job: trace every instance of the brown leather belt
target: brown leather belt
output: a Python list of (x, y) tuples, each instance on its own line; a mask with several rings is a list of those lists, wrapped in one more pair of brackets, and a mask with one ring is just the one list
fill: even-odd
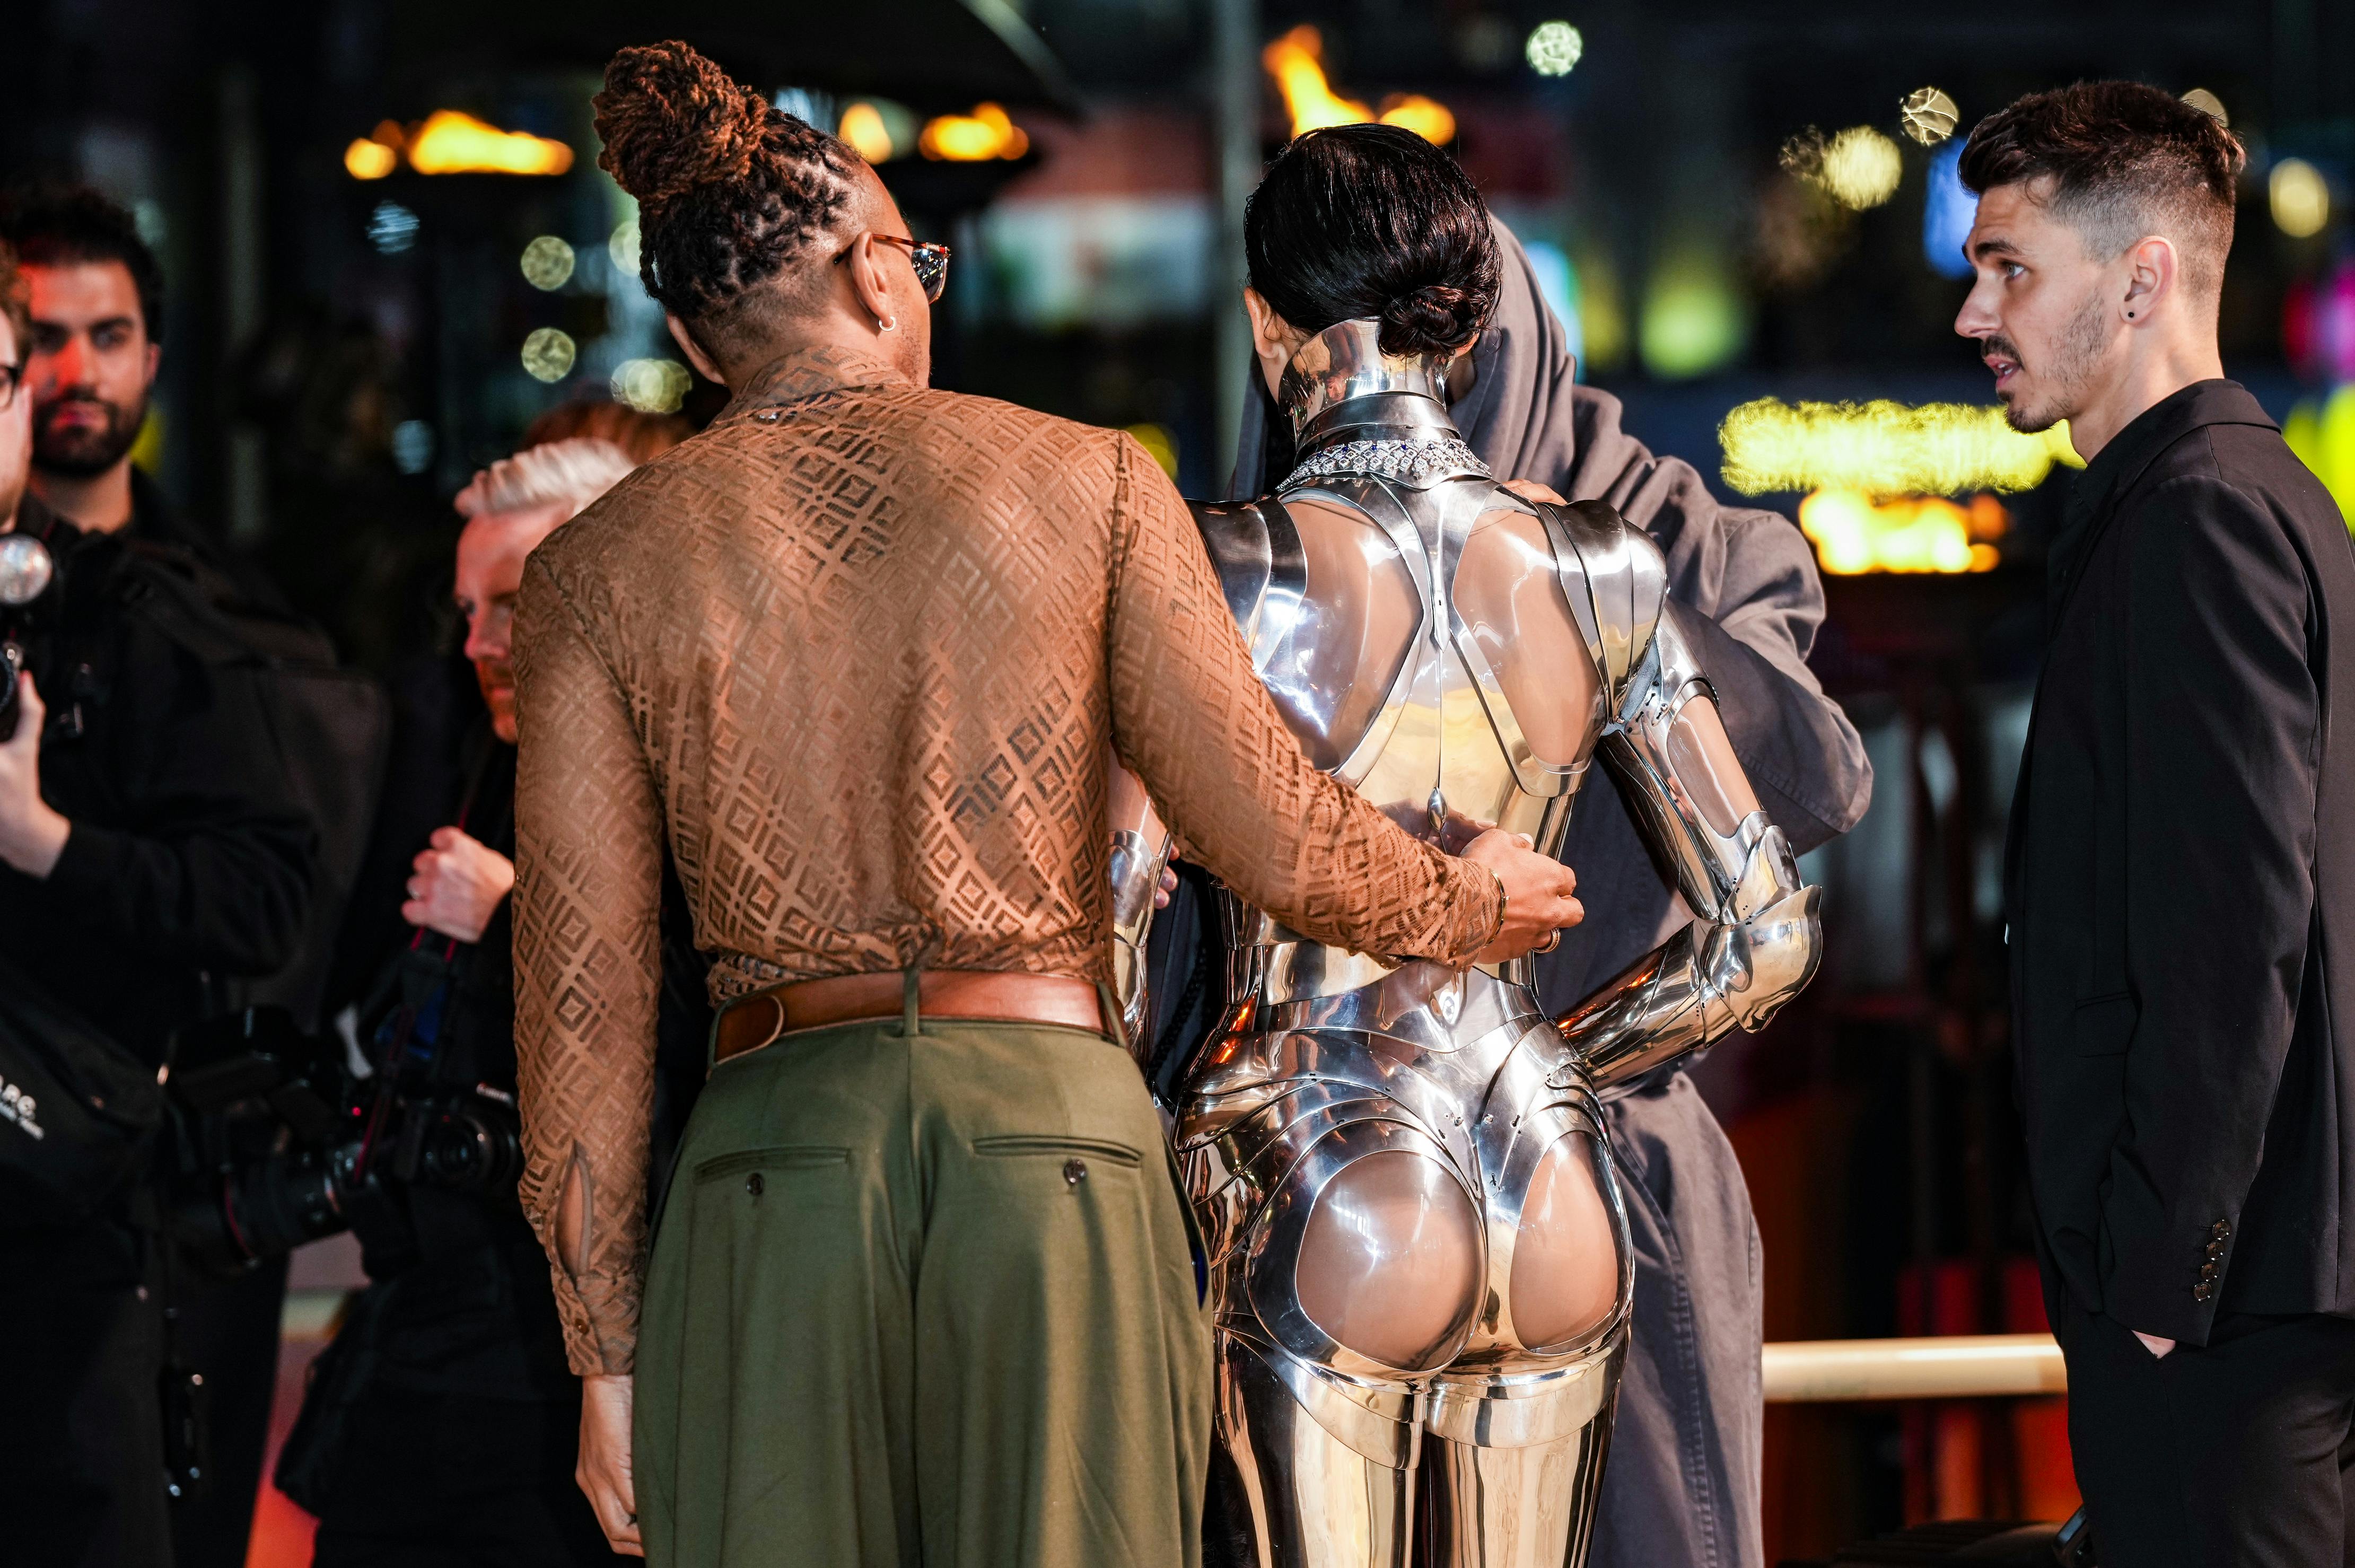
[[(903, 973), (895, 971), (789, 983), (755, 992), (730, 1004), (715, 1023), (714, 1062), (766, 1046), (787, 1033), (854, 1021), (904, 1016), (906, 1000)], [(927, 971), (920, 976), (917, 997), (919, 1017), (1054, 1024), (1104, 1032), (1098, 988), (1092, 983), (1066, 976), (1006, 972)]]

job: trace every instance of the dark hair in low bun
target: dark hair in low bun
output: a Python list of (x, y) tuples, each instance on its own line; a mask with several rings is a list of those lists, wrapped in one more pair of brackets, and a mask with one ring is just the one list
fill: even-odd
[(593, 100), (596, 128), (604, 144), (598, 162), (640, 203), (641, 278), (652, 297), (722, 344), (762, 314), (746, 293), (805, 259), (815, 239), (837, 227), (853, 202), (859, 155), (834, 137), (782, 111), (681, 40), (621, 49), (607, 67), (604, 90)]
[(1309, 132), (1280, 151), (1245, 208), (1245, 247), (1251, 284), (1290, 325), (1313, 334), (1343, 320), (1380, 318), (1380, 347), (1392, 355), (1448, 353), (1463, 347), (1487, 322), (1500, 289), (1500, 257), (1487, 210), (1476, 187), (1453, 158), (1412, 131), (1380, 124), (1358, 124)]

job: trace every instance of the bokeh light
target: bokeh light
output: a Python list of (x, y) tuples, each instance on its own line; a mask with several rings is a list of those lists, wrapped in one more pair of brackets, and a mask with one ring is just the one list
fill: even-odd
[(521, 352), (521, 362), (526, 371), (540, 382), (553, 384), (570, 373), (577, 357), (577, 346), (570, 335), (553, 326), (534, 329), (526, 338)]
[(413, 247), (421, 225), (416, 212), (389, 199), (379, 202), (372, 211), (367, 228), (367, 234), (373, 247), (380, 253), (389, 255), (405, 252)]
[(562, 175), (571, 167), (575, 155), (567, 144), (521, 132), (504, 132), (462, 111), (435, 111), (406, 141), (410, 165), (421, 174), (495, 173), (518, 175)]
[(1445, 106), (1432, 99), (1419, 94), (1396, 94), (1385, 100), (1379, 116), (1380, 123), (1410, 130), (1435, 145), (1444, 146), (1454, 140), (1456, 128), (1455, 117)]
[(1910, 139), (1923, 146), (1934, 146), (1951, 138), (1959, 122), (1959, 109), (1951, 96), (1934, 86), (1925, 86), (1907, 95), (1900, 106), (1901, 125)]
[(897, 150), (884, 117), (873, 103), (862, 101), (850, 103), (842, 113), (837, 129), (837, 136), (870, 164), (881, 164), (890, 159)]
[(2307, 238), (2320, 232), (2329, 222), (2331, 204), (2328, 182), (2319, 170), (2307, 161), (2290, 156), (2275, 162), (2268, 178), (2268, 193), (2271, 214), (2277, 228), (2291, 238)]
[(1807, 496), (1797, 509), (1801, 530), (1814, 543), (1822, 570), (1834, 575), (1858, 575), (1871, 572), (1972, 572), (1990, 571), (1999, 563), (1999, 553), (1993, 541), (2008, 532), (2009, 517), (1993, 496), (1977, 495), (1966, 507), (1935, 496), (1903, 496), (1879, 503), (1859, 490), (1825, 489)]
[(1332, 91), (1322, 65), (1323, 43), (1319, 29), (1305, 23), (1269, 43), (1263, 51), (1263, 66), (1276, 83), (1284, 103), (1295, 137), (1318, 128), (1370, 122), (1375, 117), (1367, 104), (1340, 97)]
[(2230, 120), (2224, 105), (2216, 94), (2204, 88), (2194, 88), (2181, 95), (2184, 102), (2207, 113), (2222, 124), (2229, 127)]
[(2065, 421), (2032, 436), (2011, 430), (1999, 406), (1942, 403), (1910, 406), (1885, 400), (1863, 403), (1785, 402), (1765, 398), (1737, 406), (1720, 427), (1724, 484), (1743, 495), (1841, 488), (1880, 498), (1905, 495), (1954, 495), (1976, 490), (2022, 491), (2041, 484), (2054, 465), (2084, 466), (2069, 443)]
[(361, 180), (373, 180), (385, 177), (394, 172), (398, 163), (398, 154), (394, 149), (370, 138), (360, 138), (352, 142), (345, 151), (344, 166), (352, 177)]
[(1865, 210), (1882, 205), (1895, 193), (1902, 176), (1903, 160), (1895, 142), (1869, 126), (1854, 126), (1839, 132), (1823, 144), (1811, 177), (1834, 199), (1853, 209)]
[(1646, 370), (1666, 379), (1700, 376), (1721, 368), (1742, 350), (1748, 328), (1742, 298), (1721, 256), (1706, 246), (1690, 246), (1670, 254), (1647, 280), (1637, 322), (1637, 347)]
[(1974, 270), (1963, 249), (1976, 215), (1978, 197), (1962, 183), (1959, 174), (1959, 160), (1964, 144), (1950, 140), (1931, 155), (1923, 219), (1923, 244), (1925, 260), (1937, 274), (1958, 282), (1970, 277)]
[(685, 365), (671, 359), (634, 358), (623, 361), (613, 370), (608, 385), (615, 400), (643, 412), (670, 413), (678, 410), (692, 384), (692, 374)]
[(1583, 42), (1580, 30), (1567, 21), (1556, 19), (1540, 23), (1529, 35), (1525, 48), (1525, 57), (1532, 69), (1540, 75), (1555, 78), (1568, 74), (1582, 59)]
[(978, 162), (1022, 157), (1028, 149), (1028, 137), (996, 103), (986, 102), (977, 105), (970, 115), (943, 115), (927, 122), (919, 139), (919, 150), (929, 159), (962, 162)]
[(2345, 518), (2355, 519), (2355, 384), (2340, 385), (2324, 400), (2300, 401), (2282, 424), (2283, 437), (2295, 454), (2316, 475), (2337, 501)]
[(633, 218), (623, 220), (612, 230), (607, 242), (607, 252), (612, 264), (619, 274), (632, 278), (639, 277), (641, 271), (641, 229), (637, 219)]
[(521, 254), (520, 266), (524, 277), (535, 288), (544, 291), (553, 291), (561, 287), (570, 279), (575, 270), (576, 259), (573, 248), (562, 239), (552, 235), (541, 235), (531, 240)]
[(1175, 482), (1178, 473), (1178, 456), (1176, 438), (1167, 426), (1156, 422), (1144, 422), (1128, 425), (1125, 432), (1135, 439), (1152, 459)]
[(1339, 96), (1331, 87), (1323, 68), (1323, 36), (1314, 25), (1302, 24), (1268, 44), (1263, 51), (1262, 63), (1283, 96), (1294, 136), (1327, 127), (1378, 122), (1411, 130), (1439, 145), (1455, 139), (1455, 117), (1444, 105), (1421, 94), (1396, 94), (1385, 100), (1379, 115), (1365, 102)]

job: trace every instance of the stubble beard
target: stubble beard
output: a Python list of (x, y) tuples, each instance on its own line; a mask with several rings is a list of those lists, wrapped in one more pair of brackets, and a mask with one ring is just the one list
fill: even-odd
[(2049, 355), (2050, 368), (2041, 379), (2049, 386), (2039, 403), (2028, 405), (2016, 396), (2004, 399), (2006, 422), (2015, 431), (2028, 434), (2041, 433), (2073, 417), (2081, 410), (2107, 344), (2107, 309), (2099, 298), (2090, 293), (2079, 309), (2073, 315), (2054, 340)]
[(34, 411), (33, 466), (48, 473), (70, 478), (93, 478), (115, 467), (135, 445), (146, 414), (146, 399), (128, 409), (85, 392), (78, 392), (66, 400), (95, 403), (108, 411), (103, 429), (52, 430), (46, 416), (56, 404)]

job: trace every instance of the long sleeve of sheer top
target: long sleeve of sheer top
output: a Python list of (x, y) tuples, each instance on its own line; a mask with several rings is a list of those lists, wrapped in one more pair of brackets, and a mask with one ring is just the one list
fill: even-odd
[(523, 1200), (553, 1260), (557, 1300), (575, 1371), (627, 1372), (634, 1362), (659, 972), (659, 875), (666, 836), (721, 1000), (759, 985), (909, 966), (1108, 976), (1107, 745), (1140, 774), (1195, 856), (1252, 901), (1318, 940), (1462, 964), (1494, 937), (1502, 910), (1496, 879), (1414, 840), (1306, 762), (1256, 678), (1182, 501), (1133, 440), (986, 400), (911, 388), (871, 362), (798, 356), (745, 392), (708, 432), (643, 469), (539, 548), (527, 564), (517, 613), (517, 1037), (527, 1152)]
[(1313, 939), (1391, 955), (1425, 956), (1461, 965), (1494, 937), (1503, 914), (1498, 885), (1487, 870), (1444, 855), (1400, 830), (1353, 790), (1309, 765), (1258, 678), (1189, 514), (1169, 482), (1131, 439), (1122, 436), (1118, 449), (1110, 667), (1114, 749), (1139, 778), (1188, 854), (1251, 903)]

